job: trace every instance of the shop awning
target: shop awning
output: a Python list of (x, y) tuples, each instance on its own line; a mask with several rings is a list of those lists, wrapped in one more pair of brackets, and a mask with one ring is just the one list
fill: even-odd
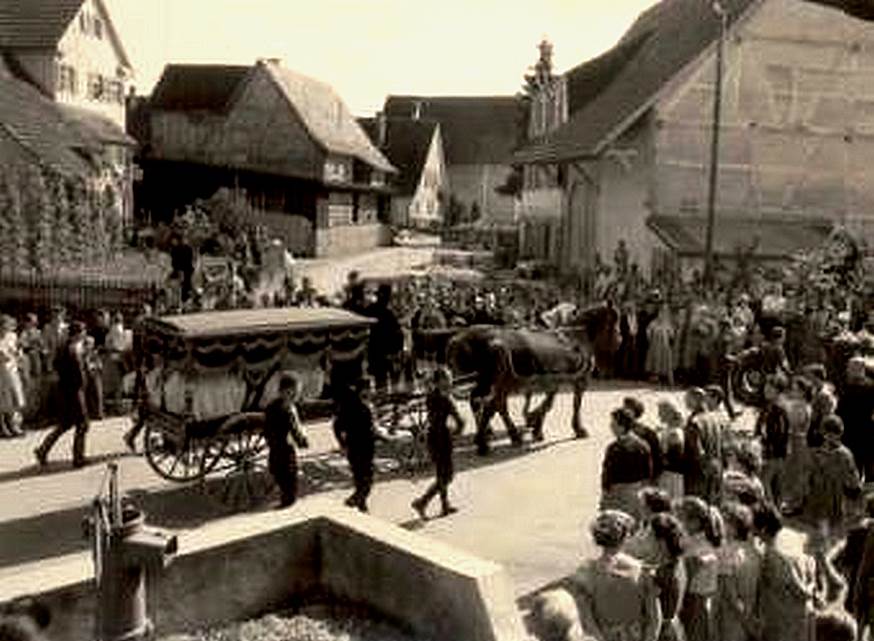
[[(729, 257), (741, 250), (753, 249), (753, 255), (760, 259), (786, 259), (801, 250), (809, 249), (822, 245), (835, 225), (828, 220), (797, 217), (773, 217), (755, 218), (732, 216), (717, 216), (713, 239), (714, 255)], [(653, 215), (647, 219), (647, 225), (667, 247), (683, 257), (701, 257), (705, 254), (707, 222), (705, 217)]]

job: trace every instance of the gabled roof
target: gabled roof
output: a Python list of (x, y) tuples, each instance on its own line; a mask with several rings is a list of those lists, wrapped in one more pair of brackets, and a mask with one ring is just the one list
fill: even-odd
[(171, 111), (178, 110), (203, 110), (220, 112), (227, 108), (238, 87), (246, 77), (252, 67), (235, 65), (169, 64), (165, 66), (161, 77), (152, 94), (149, 105), (153, 108)]
[(45, 97), (31, 85), (15, 78), (0, 64), (0, 129), (3, 133), (7, 151), (14, 142), (31, 161), (50, 168), (70, 177), (85, 175), (95, 170), (87, 158), (99, 148), (98, 141), (89, 137), (70, 123), (55, 103)]
[[(662, 0), (659, 4), (642, 14), (616, 47), (610, 52), (572, 71), (569, 84), (581, 78), (589, 77), (588, 81), (579, 81), (582, 87), (575, 90), (583, 99), (567, 123), (545, 137), (542, 141), (529, 146), (515, 156), (519, 162), (533, 162), (595, 156), (607, 142), (619, 134), (634, 121), (670, 80), (701, 54), (718, 38), (719, 21), (708, 0)], [(720, 0), (732, 24), (759, 0)]]
[(110, 118), (89, 109), (59, 103), (57, 106), (70, 124), (78, 129), (84, 137), (96, 139), (102, 143), (112, 145), (135, 146), (138, 142), (130, 136)]
[(70, 23), (75, 17), (85, 0), (4, 0), (0, 5), (0, 48), (43, 48), (57, 45)]
[(432, 120), (413, 120), (398, 118), (385, 118), (385, 141), (379, 141), (379, 124), (377, 118), (359, 119), (360, 123), (376, 146), (383, 142), (380, 148), (390, 161), (398, 169), (399, 174), (394, 184), (399, 195), (410, 195), (416, 190), (433, 140), (439, 124)]
[(298, 115), (311, 136), (317, 143), (330, 153), (352, 156), (377, 169), (387, 172), (397, 171), (379, 150), (375, 147), (340, 97), (330, 85), (269, 62), (259, 62), (258, 65), (267, 71), (285, 96), (290, 106)]
[[(830, 221), (796, 217), (769, 216), (757, 218), (721, 214), (717, 217), (714, 238), (714, 254), (721, 256), (732, 256), (740, 249), (748, 248), (753, 242), (755, 247), (754, 256), (763, 259), (785, 259), (799, 251), (820, 246), (832, 231), (834, 223)], [(676, 216), (664, 216), (658, 215), (647, 218), (647, 225), (660, 239), (667, 246), (681, 256), (699, 257), (705, 254), (707, 221), (706, 217)]]
[(412, 119), (419, 104), (419, 117), (437, 121), (440, 125), (447, 165), (468, 164), (508, 164), (519, 139), (524, 119), (524, 106), (518, 98), (510, 96), (462, 97), (388, 96), (383, 110), (387, 117)]
[[(69, 26), (83, 5), (84, 0), (1, 0), (0, 5), (0, 49), (39, 49), (56, 47)], [(104, 22), (106, 31), (122, 62), (127, 68), (132, 67), (103, 0), (95, 0)]]

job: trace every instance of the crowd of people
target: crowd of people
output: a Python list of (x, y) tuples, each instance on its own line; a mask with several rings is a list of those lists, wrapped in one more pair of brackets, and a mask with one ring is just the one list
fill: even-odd
[(856, 356), (849, 364), (851, 384), (867, 386), (867, 394), (848, 392), (838, 398), (819, 363), (789, 373), (774, 371), (766, 378), (764, 400), (752, 432), (740, 429), (727, 410), (721, 386), (693, 387), (685, 393), (685, 413), (670, 401), (659, 402), (656, 422), (648, 423), (642, 402), (630, 396), (610, 416), (615, 438), (603, 456), (601, 510), (591, 525), (592, 538), (602, 553), (584, 564), (562, 589), (541, 594), (533, 616), (554, 632), (550, 639), (733, 641), (859, 640), (874, 621), (874, 595), (869, 591), (874, 575), (874, 494), (864, 495), (863, 480), (872, 480), (868, 451), (874, 408), (874, 388), (864, 381), (864, 362)]

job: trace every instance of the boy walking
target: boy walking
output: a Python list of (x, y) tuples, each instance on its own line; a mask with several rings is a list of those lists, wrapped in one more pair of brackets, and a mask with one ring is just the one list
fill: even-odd
[[(266, 409), (264, 433), (269, 447), (268, 468), (280, 490), (281, 495), (280, 508), (290, 507), (296, 500), (298, 488), (296, 445), (305, 450), (308, 446), (308, 442), (300, 427), (300, 422), (295, 404), (300, 393), (300, 382), (292, 373), (282, 373), (279, 380), (279, 396), (269, 403)], [(289, 442), (290, 434), (294, 443)]]
[(427, 507), (431, 500), (439, 494), (442, 508), (441, 515), (446, 517), (458, 510), (449, 503), (448, 488), (454, 476), (452, 435), (448, 425), (448, 418), (452, 417), (459, 432), (463, 430), (464, 422), (460, 415), (450, 394), (452, 382), (450, 371), (443, 366), (434, 371), (433, 380), (433, 388), (426, 401), (428, 416), (428, 433), (427, 438), (429, 451), (434, 464), (436, 477), (434, 482), (422, 496), (412, 502), (412, 506), (424, 521)]

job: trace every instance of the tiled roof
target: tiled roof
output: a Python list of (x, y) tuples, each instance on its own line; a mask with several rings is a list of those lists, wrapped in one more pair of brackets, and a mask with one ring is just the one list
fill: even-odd
[(808, 0), (808, 1), (833, 7), (839, 9), (852, 16), (867, 21), (874, 21), (874, 2), (871, 0)]
[(0, 67), (0, 126), (8, 142), (13, 141), (29, 154), (32, 159), (67, 176), (80, 176), (92, 172), (93, 168), (88, 159), (89, 155), (98, 149), (99, 143), (70, 123), (55, 103), (47, 99), (30, 85), (13, 77)]
[[(703, 0), (662, 0), (659, 4), (642, 14), (614, 50), (572, 71), (569, 80), (569, 92), (576, 91), (579, 103), (567, 122), (540, 141), (521, 150), (515, 157), (520, 161), (545, 161), (592, 156), (613, 136), (617, 135), (658, 93), (670, 80), (718, 38), (719, 20), (713, 11), (710, 2)], [(732, 24), (759, 0), (721, 0)], [(572, 90), (571, 84), (586, 76), (589, 81), (580, 81), (580, 87)]]
[[(833, 227), (833, 222), (799, 217), (769, 216), (754, 219), (740, 216), (718, 215), (714, 227), (714, 254), (722, 256), (732, 256), (740, 248), (747, 248), (755, 242), (755, 256), (761, 258), (780, 259), (789, 257), (797, 251), (819, 246), (827, 238)], [(682, 256), (699, 257), (705, 253), (707, 220), (703, 217), (655, 215), (646, 220), (648, 227), (670, 248)]]
[(84, 0), (1, 0), (0, 5), (0, 48), (41, 48), (55, 46), (81, 7)]
[(386, 172), (397, 171), (373, 144), (340, 97), (330, 85), (269, 62), (259, 63), (272, 77), (315, 141), (331, 153), (352, 156), (373, 167)]
[(157, 109), (170, 110), (197, 110), (220, 111), (225, 109), (237, 88), (252, 68), (247, 66), (222, 65), (170, 64), (165, 67), (162, 75), (151, 96), (150, 106)]
[(101, 143), (119, 145), (134, 146), (138, 143), (112, 120), (94, 111), (69, 105), (58, 104), (58, 107), (71, 125), (77, 127), (84, 136), (90, 138), (97, 138)]
[[(0, 5), (0, 49), (14, 49), (51, 48), (56, 46), (83, 4), (84, 0), (1, 0)], [(103, 0), (95, 0), (102, 15), (108, 37), (114, 46), (123, 66), (132, 67)]]
[[(385, 140), (381, 148), (390, 161), (398, 170), (399, 174), (394, 184), (399, 195), (409, 195), (414, 192), (420, 180), (423, 168), (438, 124), (430, 120), (413, 120), (398, 118), (385, 118)], [(358, 120), (376, 146), (380, 146), (379, 133), (379, 125), (376, 118)]]
[(458, 97), (388, 96), (383, 110), (387, 117), (412, 119), (418, 103), (420, 107), (419, 117), (437, 121), (440, 125), (447, 165), (468, 164), (509, 164), (512, 154), (518, 143), (524, 126), (524, 105), (518, 98), (510, 96)]

